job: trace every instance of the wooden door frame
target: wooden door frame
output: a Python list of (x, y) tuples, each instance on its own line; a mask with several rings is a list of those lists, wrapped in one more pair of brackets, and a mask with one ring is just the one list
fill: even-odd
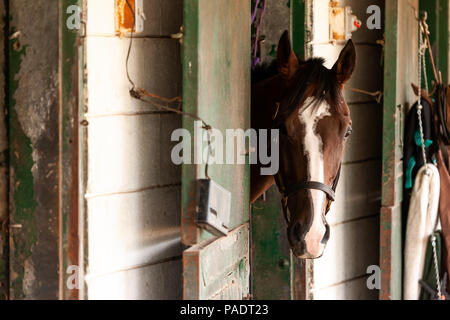
[[(183, 68), (183, 111), (198, 116), (214, 129), (221, 130), (224, 138), (226, 129), (242, 129), (246, 131), (250, 125), (250, 0), (213, 0), (191, 0), (184, 2), (184, 34), (182, 50)], [(231, 192), (232, 196), (228, 237), (215, 238), (204, 229), (198, 227), (195, 221), (197, 180), (206, 178), (205, 164), (182, 164), (182, 192), (181, 239), (183, 244), (191, 247), (183, 252), (183, 290), (185, 299), (205, 299), (221, 297), (242, 298), (247, 297), (249, 288), (249, 223), (250, 166), (248, 162), (244, 165), (230, 167), (214, 164), (208, 166), (208, 175), (219, 185)], [(198, 134), (193, 119), (185, 116), (183, 120), (183, 126), (193, 138)], [(211, 272), (212, 264), (208, 262), (214, 253), (218, 267), (215, 272)], [(238, 265), (225, 267), (228, 263), (238, 261)], [(228, 267), (232, 270), (227, 275), (221, 274)], [(207, 274), (215, 280), (200, 278)], [(237, 284), (241, 289), (230, 293)], [(227, 68), (227, 72), (222, 72), (222, 68)], [(236, 70), (249, 70), (244, 72)]]

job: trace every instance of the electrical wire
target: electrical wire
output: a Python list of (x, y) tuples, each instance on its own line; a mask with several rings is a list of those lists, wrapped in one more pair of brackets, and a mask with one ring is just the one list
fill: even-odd
[[(207, 134), (208, 150), (206, 162), (205, 167), (205, 177), (209, 180), (211, 179), (208, 172), (209, 161), (212, 153), (211, 142), (211, 134), (212, 127), (208, 123), (198, 116), (194, 114), (189, 113), (182, 111), (182, 103), (183, 101), (181, 97), (176, 97), (171, 99), (162, 97), (158, 95), (148, 92), (143, 89), (136, 89), (136, 86), (130, 75), (129, 70), (129, 62), (133, 45), (134, 34), (134, 30), (136, 25), (136, 19), (135, 12), (129, 1), (130, 0), (126, 0), (126, 3), (132, 14), (133, 18), (133, 26), (130, 33), (130, 42), (127, 54), (126, 61), (126, 72), (128, 80), (132, 87), (130, 90), (130, 95), (134, 98), (148, 104), (150, 104), (160, 109), (178, 114), (184, 116), (188, 117), (194, 120), (201, 121), (203, 125), (202, 129), (206, 130)], [(143, 97), (145, 96), (150, 97), (150, 98), (162, 101), (169, 104), (177, 102), (178, 104), (178, 108), (174, 108), (170, 106), (157, 103), (153, 101), (145, 100)]]

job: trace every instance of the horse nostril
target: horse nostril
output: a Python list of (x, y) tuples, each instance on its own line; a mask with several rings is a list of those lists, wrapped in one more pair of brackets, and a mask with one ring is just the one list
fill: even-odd
[(321, 242), (322, 244), (326, 244), (328, 241), (330, 237), (330, 228), (328, 224), (325, 224), (325, 226), (326, 230), (323, 238)]
[(290, 233), (291, 239), (291, 240), (296, 241), (300, 241), (301, 235), (301, 224), (297, 222), (291, 229)]

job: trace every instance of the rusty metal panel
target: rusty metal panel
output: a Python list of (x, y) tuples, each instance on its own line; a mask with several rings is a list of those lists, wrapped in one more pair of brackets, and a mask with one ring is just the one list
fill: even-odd
[(115, 0), (115, 27), (116, 33), (122, 36), (123, 35), (132, 31), (135, 33), (141, 33), (144, 29), (144, 25), (145, 15), (143, 11), (143, 0)]
[(183, 269), (184, 285), (183, 298), (189, 300), (240, 300), (249, 296), (249, 279), (250, 275), (249, 254), (249, 224), (244, 224), (230, 233), (228, 236), (217, 239), (208, 240), (185, 251), (183, 255)]
[[(183, 110), (199, 116), (214, 128), (220, 130), (225, 137), (225, 129), (249, 129), (250, 123), (250, 0), (185, 0), (184, 5), (183, 74)], [(249, 220), (249, 165), (209, 165), (209, 174), (213, 180), (232, 193), (230, 231)], [(182, 176), (182, 242), (187, 245), (193, 245), (210, 237), (209, 233), (200, 230), (194, 223), (195, 197), (195, 181), (201, 178), (205, 178), (204, 165), (184, 164)], [(194, 138), (194, 121), (190, 118), (184, 116), (183, 125)]]
[(136, 31), (135, 24), (135, 19), (132, 12), (135, 12), (135, 0), (115, 0), (115, 28), (117, 33), (122, 34), (133, 31), (134, 32)]

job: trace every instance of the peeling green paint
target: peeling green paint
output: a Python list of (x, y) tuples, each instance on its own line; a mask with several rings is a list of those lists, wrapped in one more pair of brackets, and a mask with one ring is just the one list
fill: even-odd
[(293, 49), (296, 54), (303, 59), (305, 59), (306, 52), (305, 48), (306, 44), (306, 34), (307, 30), (306, 25), (306, 5), (305, 0), (291, 0), (290, 4), (291, 12), (291, 31), (292, 35)]
[(290, 261), (290, 251), (286, 234), (286, 226), (281, 211), (281, 199), (275, 186), (266, 192), (266, 201), (259, 200), (252, 205), (252, 278), (252, 290), (253, 298), (257, 300), (265, 299), (284, 300), (288, 300), (291, 298), (290, 277), (291, 277), (289, 263), (285, 266), (285, 261)]
[[(5, 183), (5, 188), (1, 196), (6, 202), (3, 204), (4, 214), (0, 214), (0, 293), (0, 300), (8, 300), (9, 296), (9, 242), (8, 219), (9, 219), (8, 200), (9, 191), (7, 186), (8, 182), (8, 173), (4, 172), (2, 175), (3, 183)], [(6, 44), (5, 38), (6, 34), (5, 31), (8, 27), (8, 21), (7, 16), (8, 6), (8, 2), (1, 2), (0, 7), (1, 20), (0, 24), (3, 31), (2, 43), (0, 45), (2, 63), (6, 66), (8, 62), (8, 57), (5, 46)], [(1, 79), (3, 83), (3, 94), (2, 98), (4, 103), (2, 109), (3, 114), (1, 119), (0, 124), (6, 131), (6, 140), (8, 136), (8, 126), (7, 121), (8, 117), (7, 112), (7, 99), (8, 85), (7, 81), (8, 73), (8, 68), (5, 67)], [(6, 169), (9, 165), (9, 151), (7, 146), (6, 150), (2, 151), (0, 157), (1, 165)]]
[[(61, 0), (60, 5), (61, 53), (61, 71), (62, 75), (61, 80), (62, 122), (62, 152), (61, 156), (62, 168), (61, 205), (62, 209), (61, 215), (62, 227), (60, 238), (63, 248), (66, 248), (62, 252), (62, 262), (63, 282), (66, 283), (68, 275), (65, 271), (71, 265), (81, 265), (78, 259), (79, 253), (79, 246), (78, 231), (79, 210), (77, 205), (78, 201), (78, 175), (74, 175), (73, 172), (79, 172), (78, 162), (79, 163), (77, 147), (78, 135), (77, 125), (79, 116), (78, 104), (80, 92), (79, 87), (80, 59), (83, 59), (80, 49), (83, 46), (79, 42), (79, 34), (78, 30), (69, 30), (66, 26), (65, 22), (69, 16), (67, 13), (67, 8), (72, 5), (76, 5), (81, 6), (81, 0)], [(78, 290), (68, 290), (65, 285), (62, 293), (62, 298), (66, 300), (75, 299), (79, 299), (79, 294)]]
[[(250, 1), (236, 2), (232, 4), (225, 0), (215, 1), (196, 0), (184, 2), (184, 37), (182, 50), (183, 64), (183, 111), (198, 115), (214, 128), (219, 130), (225, 135), (226, 129), (240, 128), (246, 130), (250, 127), (250, 24), (249, 18), (250, 13)], [(226, 166), (213, 164), (208, 167), (210, 177), (225, 188), (231, 191), (233, 200), (231, 205), (230, 230), (235, 228), (249, 220), (249, 164), (241, 167), (228, 165)], [(204, 178), (204, 165), (183, 165), (182, 170), (182, 240), (184, 244), (191, 245), (208, 239), (211, 235), (204, 231), (196, 228), (194, 223), (195, 181), (200, 178)], [(183, 117), (183, 127), (194, 134), (194, 124), (191, 118)], [(236, 181), (244, 182), (236, 185)]]
[[(10, 181), (10, 221), (11, 225), (9, 265), (10, 279), (10, 299), (57, 299), (63, 297), (61, 277), (70, 252), (73, 260), (78, 260), (78, 244), (69, 248), (67, 244), (72, 238), (72, 243), (78, 241), (78, 234), (72, 227), (79, 217), (71, 214), (78, 209), (78, 194), (71, 192), (79, 188), (72, 182), (78, 178), (78, 171), (72, 165), (73, 158), (78, 162), (77, 143), (74, 139), (74, 130), (78, 122), (72, 115), (78, 115), (78, 48), (77, 32), (69, 31), (66, 27), (67, 5), (80, 4), (80, 0), (60, 0), (56, 6), (46, 0), (36, 0), (34, 7), (26, 6), (26, 0), (17, 0), (9, 3), (10, 26), (9, 35), (16, 34), (8, 43), (8, 74), (7, 81), (8, 89), (7, 98), (8, 106)], [(46, 19), (36, 19), (42, 16)]]
[[(34, 195), (34, 181), (32, 171), (33, 163), (31, 139), (26, 135), (20, 124), (16, 110), (16, 101), (14, 96), (19, 84), (19, 80), (17, 77), (20, 71), (22, 61), (26, 53), (27, 46), (21, 46), (18, 39), (14, 39), (9, 42), (9, 77), (8, 81), (9, 85), (8, 99), (9, 113), (9, 129), (11, 184), (10, 188), (11, 210), (11, 224), (20, 225), (20, 229), (11, 237), (13, 241), (11, 253), (15, 259), (26, 260), (26, 257), (30, 257), (32, 253), (33, 247), (37, 239), (37, 232), (35, 221), (34, 212), (37, 206)], [(26, 297), (23, 290), (24, 270), (24, 265), (20, 265), (18, 270), (11, 270), (10, 281), (11, 292), (12, 294), (11, 298), (18, 299)], [(14, 34), (16, 30), (11, 28), (10, 34)]]
[[(247, 130), (250, 126), (250, 45), (251, 41), (250, 16), (250, 1), (206, 0), (184, 1), (184, 36), (182, 49), (183, 67), (183, 111), (197, 115), (214, 128), (221, 131), (225, 135), (226, 129), (240, 129)], [(249, 165), (223, 165), (211, 164), (208, 168), (208, 173), (213, 180), (232, 193), (231, 212), (229, 226), (229, 230), (240, 230), (245, 236), (229, 248), (237, 248), (245, 243), (248, 249), (248, 229), (241, 226), (249, 221), (249, 190), (250, 184)], [(182, 242), (186, 245), (194, 245), (207, 239), (212, 235), (197, 228), (194, 222), (195, 202), (195, 181), (205, 177), (204, 165), (186, 165), (182, 166)], [(200, 261), (200, 265), (187, 256), (185, 250), (184, 261), (184, 296), (201, 298), (213, 296), (195, 289), (201, 281), (198, 277), (199, 272), (206, 274), (211, 264)], [(248, 252), (240, 252), (239, 255), (229, 256), (230, 260), (225, 262), (233, 264), (233, 273), (238, 272), (241, 261), (234, 261), (248, 256)], [(183, 127), (194, 135), (194, 122), (188, 117), (183, 117)], [(198, 255), (204, 255), (205, 261), (215, 258), (212, 251), (205, 248), (199, 250)], [(222, 242), (228, 243), (234, 236), (230, 235), (212, 243), (211, 247)], [(245, 288), (250, 287), (247, 266), (244, 273)], [(217, 274), (227, 271), (216, 262)], [(229, 292), (226, 287), (213, 289), (219, 292)], [(216, 284), (222, 283), (227, 276)], [(243, 297), (247, 296), (246, 289)]]

